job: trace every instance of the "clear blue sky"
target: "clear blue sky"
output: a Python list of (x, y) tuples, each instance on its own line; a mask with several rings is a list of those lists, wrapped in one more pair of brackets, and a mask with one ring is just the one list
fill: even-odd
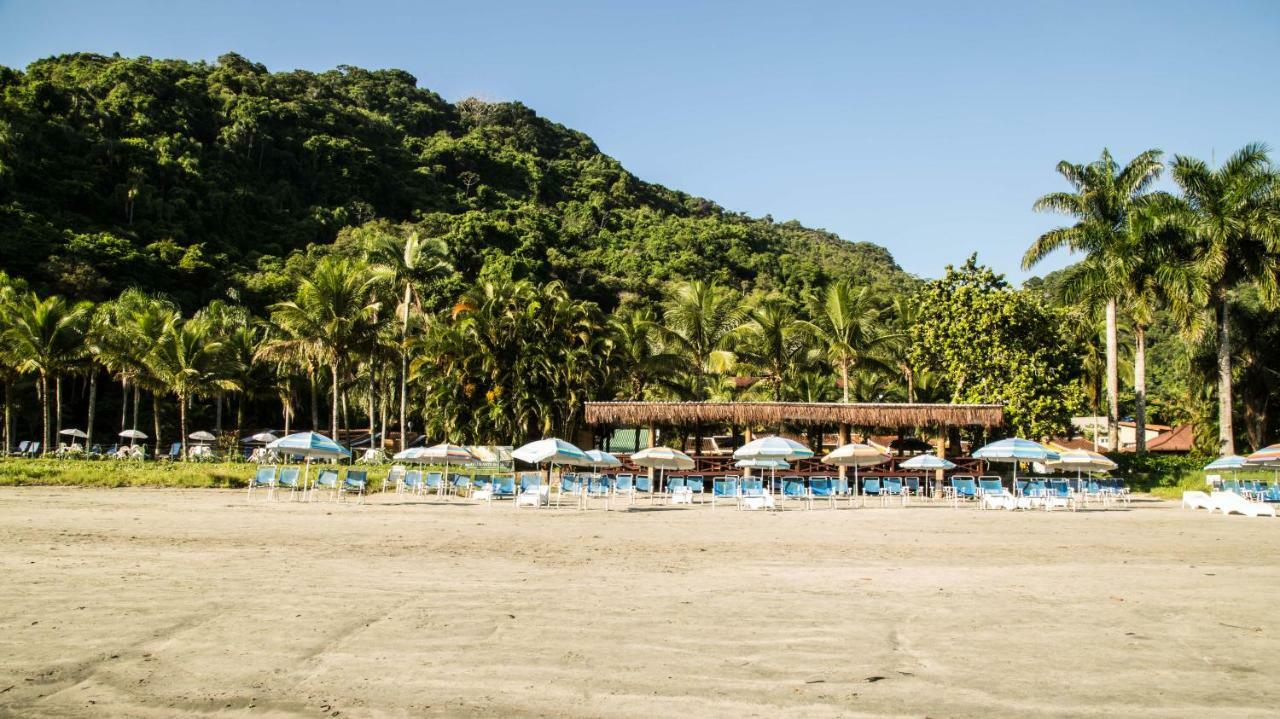
[[(327, 69), (339, 64), (403, 68), (446, 98), (518, 99), (551, 119), (585, 132), (638, 176), (718, 201), (728, 209), (792, 220), (887, 246), (906, 270), (934, 277), (972, 253), (1018, 280), (1020, 253), (1034, 237), (1062, 220), (1030, 211), (1035, 197), (1064, 186), (1052, 169), (1058, 160), (1089, 161), (1106, 145), (1123, 161), (1147, 147), (1219, 160), (1249, 140), (1280, 146), (1280, 2), (1036, 2), (912, 3), (508, 2), (85, 2), (0, 0), (0, 64), (19, 67), (41, 57), (77, 50), (210, 60), (231, 49), (273, 69)], [(1067, 264), (1065, 255), (1046, 260), (1037, 273)]]

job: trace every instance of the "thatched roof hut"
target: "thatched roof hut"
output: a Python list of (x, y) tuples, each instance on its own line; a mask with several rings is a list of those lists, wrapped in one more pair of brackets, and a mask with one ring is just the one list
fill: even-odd
[(973, 404), (847, 403), (761, 402), (588, 402), (585, 406), (585, 421), (592, 425), (606, 424), (639, 426), (654, 425), (723, 423), (737, 425), (773, 424), (878, 426), (882, 427), (943, 425), (993, 428), (1003, 425), (1003, 409), (1001, 405)]

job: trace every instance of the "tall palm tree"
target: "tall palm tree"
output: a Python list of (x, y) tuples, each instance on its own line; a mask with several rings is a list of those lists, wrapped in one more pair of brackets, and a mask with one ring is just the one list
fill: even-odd
[(861, 361), (867, 359), (872, 348), (888, 339), (889, 333), (882, 331), (878, 325), (881, 314), (868, 287), (856, 288), (847, 280), (839, 280), (828, 286), (823, 294), (812, 299), (817, 308), (815, 320), (807, 323), (809, 329), (825, 347), (828, 360), (838, 370), (842, 387), (842, 402), (850, 402), (850, 370)]
[(1201, 160), (1175, 155), (1171, 174), (1184, 195), (1172, 208), (1171, 219), (1186, 233), (1190, 244), (1190, 259), (1208, 288), (1208, 307), (1215, 318), (1218, 380), (1219, 450), (1222, 455), (1234, 454), (1232, 367), (1231, 309), (1236, 291), (1252, 286), (1266, 306), (1274, 307), (1280, 299), (1280, 178), (1269, 160), (1267, 146), (1254, 143), (1240, 149), (1215, 170)]
[(214, 330), (207, 319), (193, 319), (185, 322), (171, 323), (159, 338), (147, 361), (151, 377), (174, 394), (178, 402), (180, 438), (184, 458), (187, 450), (187, 409), (192, 398), (208, 396), (221, 389), (234, 389), (234, 383), (226, 377), (222, 342), (216, 339)]
[(422, 312), (421, 297), (417, 285), (424, 280), (450, 271), (452, 267), (448, 260), (448, 246), (441, 238), (422, 239), (416, 231), (403, 238), (391, 233), (378, 232), (371, 237), (366, 248), (366, 257), (386, 273), (392, 291), (402, 296), (396, 310), (400, 330), (399, 353), (400, 357), (399, 406), (400, 450), (406, 449), (408, 361), (408, 341), (411, 314)]
[[(85, 354), (85, 329), (93, 306), (87, 302), (71, 303), (59, 295), (41, 299), (36, 293), (29, 293), (15, 301), (6, 334), (20, 371), (38, 373), (42, 415), (42, 450), (48, 452), (53, 439), (50, 412), (50, 380), (58, 386), (62, 374)], [(61, 412), (61, 396), (57, 391), (57, 419), (60, 426)]]
[(736, 359), (729, 347), (733, 332), (747, 319), (749, 310), (736, 291), (711, 283), (700, 281), (690, 281), (677, 286), (664, 302), (664, 336), (674, 348), (679, 350), (688, 360), (695, 398), (705, 398), (709, 393), (708, 376), (731, 370)]
[(1124, 263), (1109, 255), (1132, 231), (1131, 220), (1135, 212), (1148, 203), (1147, 192), (1162, 172), (1161, 151), (1154, 149), (1141, 153), (1122, 168), (1105, 148), (1099, 159), (1087, 166), (1061, 161), (1056, 169), (1071, 185), (1073, 191), (1050, 193), (1039, 198), (1033, 206), (1036, 211), (1052, 211), (1076, 217), (1076, 224), (1051, 230), (1038, 237), (1023, 256), (1022, 267), (1029, 269), (1054, 251), (1064, 248), (1085, 253), (1095, 258), (1084, 276), (1095, 285), (1090, 294), (1103, 299), (1107, 325), (1108, 446), (1113, 451), (1119, 447), (1119, 396), (1117, 303), (1126, 278), (1120, 273)]
[(330, 368), (332, 391), (330, 433), (338, 440), (338, 421), (343, 372), (355, 359), (347, 355), (374, 329), (372, 320), (379, 306), (373, 295), (380, 279), (365, 263), (347, 258), (331, 256), (323, 258), (308, 276), (301, 278), (294, 299), (272, 305), (272, 321), (287, 331), (287, 336), (273, 340), (272, 345), (278, 351), (297, 351), (323, 360)]
[[(0, 380), (4, 385), (3, 451), (8, 452), (12, 447), (13, 405), (13, 386), (20, 376), (19, 365), (21, 361), (10, 342), (6, 341), (0, 344)], [(0, 270), (0, 339), (7, 338), (10, 323), (15, 312), (15, 304), (21, 295), (18, 283), (10, 279), (6, 273)]]

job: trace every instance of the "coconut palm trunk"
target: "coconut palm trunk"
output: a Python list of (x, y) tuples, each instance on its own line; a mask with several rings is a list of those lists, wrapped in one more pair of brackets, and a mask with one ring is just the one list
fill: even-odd
[(160, 458), (162, 454), (161, 424), (159, 406), (159, 392), (152, 392), (152, 398), (153, 420), (153, 429), (155, 437), (155, 458)]
[(1225, 456), (1234, 454), (1232, 375), (1230, 331), (1229, 303), (1224, 296), (1220, 302), (1219, 317), (1217, 358), (1218, 374), (1219, 426), (1219, 455)]
[(12, 383), (7, 378), (4, 382), (4, 426), (3, 430), (4, 448), (7, 453), (12, 447)]
[(51, 420), (49, 403), (50, 399), (48, 376), (43, 370), (40, 374), (40, 383), (39, 391), (41, 399), (42, 417), (42, 445), (41, 449), (43, 454), (47, 454), (49, 450), (50, 438)]
[(85, 441), (85, 450), (89, 450), (92, 446), (96, 416), (97, 382), (97, 373), (96, 368), (90, 370), (89, 384), (88, 413), (86, 431), (87, 437)]
[(1146, 430), (1146, 327), (1138, 322), (1134, 328), (1135, 351), (1134, 366), (1135, 411), (1134, 413), (1136, 436), (1135, 452), (1139, 454), (1144, 454), (1147, 450), (1145, 434)]
[(182, 394), (178, 394), (179, 406), (180, 439), (182, 452), (181, 458), (185, 461), (187, 454), (187, 419), (188, 397)]
[(332, 438), (340, 443), (338, 432), (339, 414), (340, 406), (339, 371), (336, 355), (331, 366), (332, 396), (331, 418), (330, 427)]
[(1106, 304), (1105, 312), (1106, 316), (1106, 362), (1108, 405), (1108, 447), (1111, 452), (1119, 451), (1119, 401), (1118, 394), (1119, 390), (1118, 357), (1117, 303), (1115, 299), (1109, 299)]
[(61, 374), (55, 372), (54, 378), (55, 392), (55, 415), (56, 427), (53, 439), (56, 439), (61, 436), (62, 426), (62, 412), (63, 408), (62, 393), (62, 379)]

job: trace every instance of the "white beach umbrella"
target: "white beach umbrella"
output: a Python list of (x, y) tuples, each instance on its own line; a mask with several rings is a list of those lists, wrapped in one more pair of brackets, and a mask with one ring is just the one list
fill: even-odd
[(1059, 459), (1046, 462), (1046, 466), (1054, 470), (1067, 471), (1077, 471), (1077, 481), (1081, 480), (1082, 472), (1109, 471), (1114, 469), (1119, 465), (1102, 454), (1087, 449), (1072, 449), (1060, 453)]
[(135, 440), (139, 439), (144, 440), (148, 439), (148, 435), (136, 429), (128, 429), (119, 433), (118, 436), (130, 439), (130, 445), (132, 446)]
[(790, 469), (791, 465), (787, 461), (782, 459), (758, 458), (750, 458), (748, 459), (741, 459), (735, 462), (735, 466), (748, 469), (752, 468), (765, 469), (769, 469), (771, 473), (770, 492), (776, 490), (776, 471)]
[(555, 465), (585, 466), (589, 464), (586, 453), (571, 443), (558, 438), (546, 438), (541, 440), (528, 443), (512, 451), (511, 456), (515, 459), (531, 464), (547, 466), (547, 481), (550, 484)]
[(216, 436), (209, 432), (201, 430), (189, 434), (187, 438), (201, 442), (212, 442), (217, 440)]
[(59, 434), (81, 439), (87, 439), (88, 435), (84, 431), (74, 428), (62, 429)]
[(250, 436), (245, 442), (250, 443), (261, 443), (265, 444), (276, 441), (279, 437), (269, 432), (260, 432)]
[(919, 454), (897, 465), (902, 469), (937, 471), (938, 470), (947, 470), (955, 468), (957, 465), (949, 460), (937, 456), (932, 454)]
[(595, 469), (602, 467), (616, 468), (622, 465), (621, 461), (613, 455), (607, 452), (600, 450), (592, 449), (585, 452), (591, 466)]
[(812, 457), (815, 453), (804, 445), (789, 439), (774, 435), (754, 439), (733, 452), (734, 459), (779, 459), (790, 461)]
[(691, 469), (697, 465), (693, 459), (681, 451), (667, 447), (649, 447), (631, 455), (631, 461), (641, 467), (651, 467), (659, 470), (659, 487), (663, 486), (664, 471), (675, 470), (679, 471)]
[(863, 466), (871, 466), (884, 463), (889, 460), (889, 456), (878, 449), (869, 445), (861, 443), (848, 443), (837, 448), (823, 458), (823, 462), (831, 465), (853, 467), (854, 471), (854, 492), (860, 494), (861, 490), (858, 478), (858, 467)]

